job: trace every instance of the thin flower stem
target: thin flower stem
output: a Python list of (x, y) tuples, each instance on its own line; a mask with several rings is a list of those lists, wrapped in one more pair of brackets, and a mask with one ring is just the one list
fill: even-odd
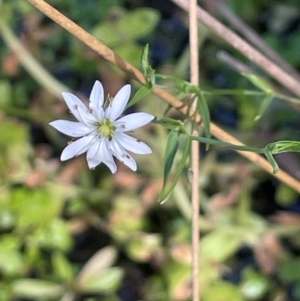
[(300, 103), (300, 99), (298, 98), (292, 97), (286, 96), (288, 95), (279, 94), (275, 94), (274, 97), (276, 97), (280, 99), (281, 99), (294, 103), (298, 104)]
[[(117, 55), (110, 49), (79, 26), (58, 11), (43, 0), (26, 0), (62, 27), (64, 28), (108, 61), (117, 66), (121, 70), (122, 70), (129, 76), (142, 84), (146, 83), (145, 79), (142, 73), (130, 64), (125, 61)], [(154, 88), (153, 92), (173, 107), (177, 109), (185, 115), (188, 111), (188, 106), (179, 100), (167, 91), (160, 88)], [(273, 175), (273, 169), (269, 162), (264, 158), (256, 153), (248, 152), (241, 152), (242, 155), (262, 168), (269, 173)], [(243, 143), (213, 123), (211, 123), (211, 133), (220, 140), (234, 144), (241, 145)], [(285, 172), (281, 170), (274, 176), (291, 187), (300, 192), (300, 182)], [(200, 123), (201, 119), (199, 113), (196, 116), (196, 121)], [(299, 93), (297, 93), (300, 97), (300, 87), (298, 82), (297, 84)], [(273, 64), (270, 61), (269, 64)]]
[[(192, 174), (192, 189), (191, 193), (192, 201), (192, 280), (192, 301), (200, 301), (200, 295), (199, 278), (200, 274), (199, 267), (199, 245), (200, 241), (199, 234), (200, 236), (199, 221), (200, 204), (199, 187), (199, 166), (200, 162), (199, 141), (193, 139), (192, 144), (191, 152)], [(189, 35), (190, 57), (190, 75), (191, 83), (196, 86), (199, 86), (199, 53), (198, 30), (197, 7), (197, 0), (190, 0), (189, 13)], [(197, 109), (197, 102), (201, 101), (195, 94), (191, 99), (191, 110), (192, 116), (195, 116)], [(193, 135), (198, 136), (199, 132), (196, 125), (193, 130)]]
[(245, 90), (237, 89), (239, 90), (227, 89), (217, 89), (219, 90), (203, 91), (202, 92), (203, 94), (210, 95), (239, 95), (256, 96), (263, 96), (267, 93), (260, 91)]
[(244, 145), (238, 145), (224, 142), (208, 138), (199, 136), (190, 136), (191, 140), (193, 140), (207, 144), (211, 145), (215, 145), (221, 147), (228, 147), (235, 150), (252, 152), (260, 154), (263, 154), (264, 152), (264, 148), (260, 148), (252, 147)]

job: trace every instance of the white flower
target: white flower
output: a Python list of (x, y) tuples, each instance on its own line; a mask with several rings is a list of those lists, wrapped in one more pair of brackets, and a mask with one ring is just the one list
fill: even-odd
[(113, 99), (105, 109), (104, 106), (104, 92), (102, 84), (98, 81), (96, 81), (91, 91), (89, 108), (76, 96), (67, 92), (62, 93), (64, 99), (71, 112), (79, 122), (63, 120), (58, 120), (48, 123), (59, 131), (69, 136), (76, 138), (82, 137), (70, 143), (63, 151), (61, 155), (61, 160), (64, 161), (77, 156), (87, 151), (87, 160), (89, 168), (93, 169), (102, 162), (108, 166), (112, 173), (115, 173), (117, 169), (113, 156), (135, 171), (137, 168), (136, 162), (126, 150), (138, 154), (148, 154), (152, 152), (150, 148), (143, 142), (126, 134), (126, 132), (134, 130), (147, 124), (153, 120), (155, 117), (147, 113), (135, 113), (119, 118), (125, 108), (130, 96), (131, 90), (131, 85), (126, 85), (121, 88)]

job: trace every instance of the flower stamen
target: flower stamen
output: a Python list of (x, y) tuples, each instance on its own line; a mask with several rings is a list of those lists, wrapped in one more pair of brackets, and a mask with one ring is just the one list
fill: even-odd
[(107, 119), (102, 120), (104, 121), (98, 122), (97, 121), (96, 126), (98, 134), (102, 137), (107, 138), (110, 140), (111, 140), (115, 132), (116, 128), (114, 124), (109, 120)]

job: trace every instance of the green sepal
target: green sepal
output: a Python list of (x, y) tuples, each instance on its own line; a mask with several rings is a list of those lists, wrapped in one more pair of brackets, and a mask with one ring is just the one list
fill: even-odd
[(127, 105), (126, 108), (126, 109), (137, 103), (139, 101), (146, 96), (151, 92), (151, 88), (147, 86), (142, 86), (135, 94), (134, 96)]

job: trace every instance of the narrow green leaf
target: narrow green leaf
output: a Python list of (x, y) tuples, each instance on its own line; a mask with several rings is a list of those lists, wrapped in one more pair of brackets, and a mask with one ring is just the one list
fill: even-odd
[(274, 98), (274, 94), (272, 93), (270, 94), (266, 94), (260, 106), (258, 114), (255, 118), (255, 121), (259, 120), (264, 113), (270, 105), (272, 101)]
[(180, 132), (178, 129), (175, 129), (171, 130), (168, 136), (165, 154), (164, 161), (164, 170), (163, 185), (161, 193), (161, 195), (163, 195), (166, 188), (167, 183), (171, 170), (174, 160), (176, 154), (178, 149), (178, 142), (180, 134)]
[(61, 295), (63, 294), (64, 290), (63, 286), (47, 281), (38, 279), (21, 278), (12, 282), (12, 291), (14, 296), (24, 298), (41, 300), (42, 299), (54, 299), (58, 300)]
[(260, 77), (254, 74), (246, 73), (241, 74), (246, 77), (251, 83), (259, 89), (267, 93), (268, 94), (273, 94), (274, 91), (273, 90), (272, 86), (263, 79)]
[[(197, 107), (198, 109), (204, 124), (204, 131), (206, 138), (210, 138), (211, 137), (210, 126), (210, 114), (207, 102), (203, 94), (201, 92), (196, 95), (200, 98), (198, 100)], [(206, 146), (206, 149), (208, 149), (208, 143)]]
[(141, 63), (144, 75), (146, 79), (148, 85), (152, 88), (155, 84), (156, 80), (155, 79), (155, 71), (151, 66), (149, 63), (149, 58), (148, 60), (149, 54), (149, 45), (147, 44), (144, 49), (142, 55)]
[(151, 88), (155, 85), (156, 81), (155, 74), (155, 70), (151, 68), (153, 67), (149, 66), (149, 69), (148, 67), (146, 78), (148, 83), (148, 85), (149, 83)]
[(258, 153), (264, 153), (264, 148), (248, 147), (250, 146), (244, 145), (237, 145), (226, 142), (220, 141), (215, 139), (202, 137), (200, 136), (193, 136), (191, 135), (189, 136), (191, 140), (195, 140), (201, 142), (201, 143), (205, 143), (209, 145), (214, 145), (222, 147), (226, 147), (234, 149), (240, 151), (246, 151)]
[(176, 128), (182, 130), (179, 132), (184, 133), (184, 125), (182, 121), (181, 120), (177, 120), (172, 118), (164, 117), (157, 117), (153, 122), (161, 125), (167, 128), (172, 130)]
[(173, 163), (176, 153), (178, 149), (178, 140), (180, 133), (178, 129), (173, 129), (175, 130), (171, 130), (168, 136), (164, 161), (165, 162), (164, 171), (164, 184), (165, 184), (169, 176)]
[(164, 186), (159, 199), (160, 203), (164, 203), (165, 202), (169, 199), (172, 194), (180, 176), (181, 175), (187, 159), (190, 154), (191, 144), (191, 140), (189, 136), (186, 137), (185, 145), (182, 156), (177, 166), (173, 181), (169, 189), (166, 189), (166, 183), (164, 183)]
[(276, 142), (270, 143), (265, 147), (273, 154), (275, 154), (287, 152), (300, 152), (300, 141), (278, 141)]
[(203, 91), (203, 93), (210, 95), (231, 95), (242, 96), (240, 95), (249, 96), (261, 96), (265, 95), (265, 93), (261, 91), (257, 91), (238, 89), (215, 89), (217, 90)]
[(146, 77), (148, 69), (150, 65), (148, 60), (149, 48), (149, 44), (146, 44), (143, 51), (142, 56), (141, 63), (143, 72), (145, 77)]
[(134, 96), (127, 105), (126, 108), (128, 108), (135, 104), (150, 93), (151, 90), (152, 89), (147, 86), (142, 86), (135, 94)]

